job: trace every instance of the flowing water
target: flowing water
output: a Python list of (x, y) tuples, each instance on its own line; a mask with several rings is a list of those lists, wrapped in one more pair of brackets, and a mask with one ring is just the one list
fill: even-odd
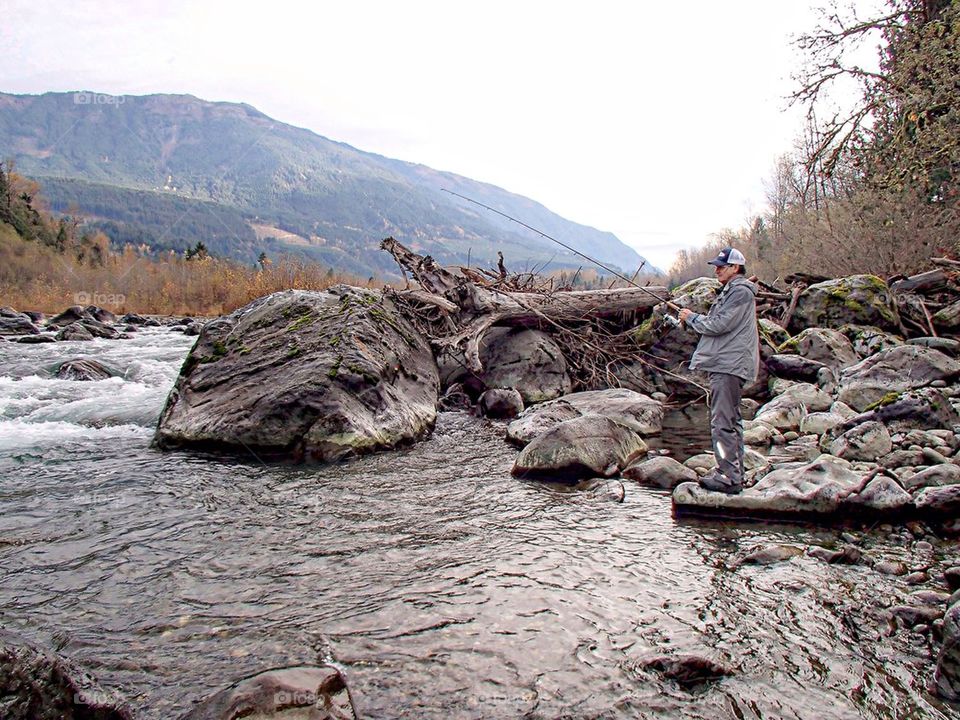
[[(410, 448), (327, 467), (266, 465), (253, 456), (234, 459), (149, 449), (153, 426), (192, 339), (160, 329), (139, 332), (132, 340), (28, 345), (0, 342), (0, 606), (3, 626), (70, 657), (95, 674), (105, 690), (127, 700), (138, 718), (174, 718), (213, 691), (240, 677), (277, 666), (326, 661), (343, 669), (362, 718), (960, 718), (925, 691), (934, 664), (927, 637), (891, 626), (882, 609), (904, 601), (914, 587), (864, 566), (833, 566), (803, 555), (777, 565), (737, 565), (736, 560), (758, 544), (836, 545), (839, 531), (789, 526), (682, 521), (672, 518), (669, 493), (628, 484), (622, 504), (613, 481), (569, 489), (518, 481), (509, 472), (516, 451), (504, 443), (504, 426), (457, 413), (441, 415), (432, 438)], [(931, 549), (876, 530), (863, 534), (869, 554), (939, 571), (957, 560), (955, 543), (937, 540)], [(724, 679), (687, 688), (642, 667), (648, 657), (687, 653), (714, 656), (736, 671)], [(85, 382), (52, 379), (52, 371), (66, 358), (94, 356), (119, 374), (110, 380)], [(691, 419), (672, 415), (663, 440), (680, 453), (703, 446), (702, 413), (691, 434), (681, 434)]]

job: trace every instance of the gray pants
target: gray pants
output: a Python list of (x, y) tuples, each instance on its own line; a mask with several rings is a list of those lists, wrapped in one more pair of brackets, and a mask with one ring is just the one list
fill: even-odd
[(742, 419), (740, 409), (741, 395), (744, 381), (736, 376), (724, 373), (709, 373), (711, 397), (710, 406), (712, 444), (719, 471), (733, 484), (743, 483), (744, 474), (743, 461), (744, 453)]

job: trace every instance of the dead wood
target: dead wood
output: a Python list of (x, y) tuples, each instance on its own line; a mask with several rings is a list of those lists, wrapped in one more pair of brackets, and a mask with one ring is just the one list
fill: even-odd
[(639, 348), (632, 328), (638, 312), (647, 313), (667, 298), (666, 287), (617, 287), (582, 291), (558, 290), (530, 273), (510, 275), (501, 256), (496, 271), (442, 267), (429, 257), (417, 254), (392, 238), (386, 238), (381, 245), (422, 289), (390, 290), (396, 300), (406, 306), (410, 315), (438, 352), (463, 351), (468, 369), (475, 373), (483, 372), (479, 351), (485, 333), (493, 326), (519, 326), (547, 329), (563, 351), (580, 387), (595, 387), (615, 385), (612, 368), (619, 364), (639, 360)]

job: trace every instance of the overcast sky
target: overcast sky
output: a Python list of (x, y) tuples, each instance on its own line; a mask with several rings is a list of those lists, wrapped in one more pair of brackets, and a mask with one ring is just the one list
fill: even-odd
[(816, 16), (807, 0), (692, 0), (686, 3), (564, 2), (420, 2), (203, 2), (172, 0), (88, 1), (6, 0), (0, 36), (4, 59), (0, 67), (0, 91), (23, 93), (81, 90), (118, 94), (189, 93), (211, 101), (243, 101), (280, 120), (363, 149), (465, 175), (533, 198), (566, 218), (613, 232), (659, 267), (668, 268), (678, 247), (702, 246), (712, 232), (738, 227), (764, 204), (763, 183), (779, 154), (789, 151), (802, 126), (802, 115), (785, 104), (800, 57), (789, 38), (813, 26)]

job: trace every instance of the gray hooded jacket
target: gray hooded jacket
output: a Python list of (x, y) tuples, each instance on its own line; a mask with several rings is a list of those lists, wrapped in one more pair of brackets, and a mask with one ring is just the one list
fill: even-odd
[(759, 367), (759, 340), (756, 313), (756, 286), (741, 275), (735, 275), (723, 288), (706, 315), (694, 314), (687, 321), (687, 325), (702, 336), (689, 364), (690, 369), (731, 374), (749, 383), (756, 379)]

